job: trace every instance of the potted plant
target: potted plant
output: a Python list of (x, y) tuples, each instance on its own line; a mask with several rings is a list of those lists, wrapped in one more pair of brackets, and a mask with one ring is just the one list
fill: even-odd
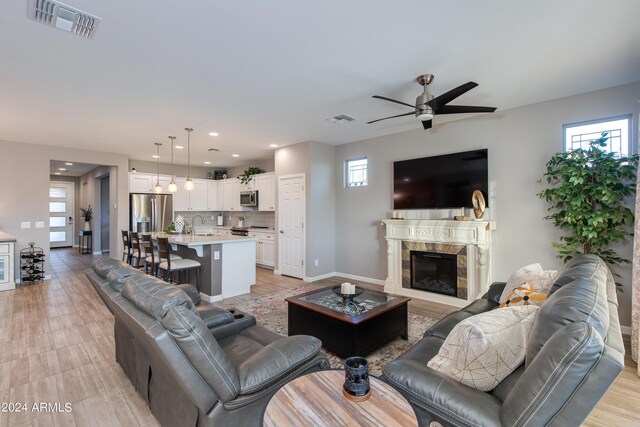
[[(546, 184), (546, 188), (537, 194), (550, 204), (546, 218), (564, 232), (559, 241), (551, 243), (564, 263), (579, 254), (594, 254), (599, 256), (610, 266), (618, 266), (631, 261), (622, 257), (612, 248), (613, 244), (623, 242), (632, 234), (630, 228), (634, 221), (634, 214), (625, 204), (625, 199), (635, 193), (635, 180), (638, 163), (638, 155), (627, 158), (617, 158), (615, 154), (603, 150), (609, 135), (605, 131), (600, 138), (590, 141), (588, 149), (579, 149), (554, 155), (547, 164), (547, 171), (538, 182)], [(616, 283), (618, 291), (622, 291), (622, 284)], [(619, 274), (614, 272), (615, 276), (619, 278)]]
[(85, 222), (84, 230), (88, 231), (92, 229), (91, 228), (90, 222), (92, 219), (93, 215), (93, 211), (91, 205), (89, 205), (88, 208), (80, 208), (81, 214), (82, 217)]
[(239, 175), (238, 177), (240, 180), (241, 184), (245, 185), (249, 183), (253, 178), (253, 176), (257, 174), (261, 174), (265, 172), (263, 169), (256, 167), (248, 167), (248, 168), (244, 170), (243, 174)]

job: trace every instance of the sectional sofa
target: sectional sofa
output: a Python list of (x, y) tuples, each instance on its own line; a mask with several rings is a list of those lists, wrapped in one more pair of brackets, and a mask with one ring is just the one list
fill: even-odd
[(265, 408), (272, 395), (284, 384), (300, 375), (329, 367), (328, 359), (320, 352), (321, 342), (312, 336), (282, 337), (256, 324), (255, 318), (239, 311), (224, 309), (200, 300), (198, 292), (190, 285), (175, 286), (143, 273), (118, 260), (107, 258), (95, 261), (92, 268), (86, 271), (86, 275), (115, 318), (115, 337), (116, 359), (162, 426), (260, 426)]
[(480, 391), (455, 381), (428, 367), (427, 363), (438, 353), (448, 335), (459, 322), (474, 315), (496, 309), (505, 283), (494, 283), (486, 295), (461, 310), (448, 315), (431, 327), (414, 347), (383, 368), (384, 378), (405, 395), (416, 411), (421, 426), (577, 426), (585, 419), (624, 368), (624, 349), (618, 317), (618, 307), (615, 284), (610, 270), (599, 257), (584, 254), (573, 259), (555, 281), (544, 304), (537, 315), (527, 342), (525, 362), (489, 392)]

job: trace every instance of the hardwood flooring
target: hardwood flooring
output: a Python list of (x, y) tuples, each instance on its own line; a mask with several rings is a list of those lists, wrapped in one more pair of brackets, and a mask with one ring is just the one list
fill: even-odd
[[(0, 404), (27, 403), (27, 410), (22, 412), (0, 412), (0, 427), (19, 426), (158, 426), (157, 422), (142, 399), (136, 393), (125, 374), (114, 359), (113, 318), (85, 277), (84, 272), (98, 256), (81, 255), (74, 249), (51, 250), (52, 280), (0, 293)], [(636, 374), (637, 366), (627, 357), (625, 370), (586, 421), (586, 426), (623, 426), (640, 425), (640, 379)], [(284, 289), (300, 286), (322, 287), (340, 283), (344, 279), (336, 278), (326, 279), (312, 284), (282, 276), (276, 276), (269, 270), (257, 269), (257, 284), (252, 287), (252, 294), (263, 295)], [(411, 312), (435, 318), (439, 318), (456, 309), (420, 301), (411, 301), (409, 308)], [(70, 411), (65, 413), (65, 403), (71, 403)], [(379, 288), (374, 285), (357, 283), (364, 287)], [(35, 402), (39, 411), (32, 410)], [(40, 403), (50, 404), (41, 408)]]

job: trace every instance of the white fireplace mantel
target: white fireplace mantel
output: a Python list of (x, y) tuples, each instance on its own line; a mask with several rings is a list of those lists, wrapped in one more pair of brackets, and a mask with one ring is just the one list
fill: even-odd
[[(383, 221), (386, 226), (387, 254), (388, 264), (388, 276), (385, 282), (385, 292), (446, 304), (462, 308), (486, 291), (491, 282), (491, 232), (497, 228), (494, 221), (415, 220), (387, 219)], [(402, 241), (444, 244), (466, 245), (467, 251), (467, 295), (466, 299), (402, 287)]]

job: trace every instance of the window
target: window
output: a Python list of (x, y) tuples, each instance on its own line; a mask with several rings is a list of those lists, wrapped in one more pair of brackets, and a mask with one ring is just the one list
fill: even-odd
[(564, 147), (566, 152), (580, 148), (587, 149), (589, 141), (600, 138), (603, 132), (607, 132), (608, 136), (607, 145), (604, 149), (609, 152), (615, 153), (617, 157), (628, 157), (630, 153), (629, 146), (629, 133), (630, 121), (629, 117), (612, 118), (592, 121), (566, 125), (564, 127)]
[(367, 158), (359, 158), (357, 159), (347, 160), (345, 163), (345, 187), (349, 188), (352, 187), (360, 187), (367, 186)]

